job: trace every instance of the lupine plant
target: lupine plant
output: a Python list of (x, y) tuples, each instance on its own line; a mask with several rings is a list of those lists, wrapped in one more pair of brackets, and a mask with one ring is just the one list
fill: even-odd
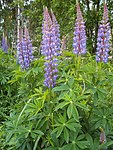
[(81, 54), (85, 54), (86, 52), (86, 37), (85, 26), (85, 22), (84, 22), (82, 14), (79, 3), (78, 2), (77, 0), (77, 17), (74, 30), (73, 46), (74, 50), (74, 54), (80, 55)]
[[(74, 55), (72, 51), (68, 51), (69, 46), (68, 41), (70, 38), (66, 38), (64, 33), (64, 42), (62, 41), (63, 47), (65, 47), (65, 42), (67, 47), (66, 51), (64, 50), (62, 55), (58, 58), (60, 51), (60, 32), (58, 23), (52, 11), (49, 13), (48, 9), (44, 7), (44, 17), (42, 29), (42, 34), (41, 53), (45, 56), (41, 56), (33, 61), (31, 69), (29, 67), (32, 59), (32, 45), (27, 28), (19, 31), (20, 26), (18, 26), (18, 38), (17, 53), (18, 61), (21, 66), (22, 70), (29, 69), (29, 71), (22, 71), (20, 69), (14, 60), (14, 56), (6, 55), (0, 49), (0, 127), (0, 150), (102, 150), (107, 148), (113, 150), (113, 107), (112, 109), (113, 101), (113, 62), (105, 64), (96, 62), (93, 55), (87, 54), (88, 57), (84, 57), (81, 62), (81, 54), (86, 53), (86, 43), (85, 26), (79, 4), (77, 2), (77, 16), (74, 35)], [(44, 71), (45, 73), (45, 79), (44, 83), (47, 88), (43, 87), (43, 81)], [(33, 17), (31, 22), (35, 20), (33, 15), (31, 14)], [(58, 75), (57, 84), (55, 82)], [(70, 37), (70, 33), (66, 35)], [(57, 60), (61, 57), (61, 61)], [(45, 71), (41, 68), (45, 67)], [(62, 3), (67, 5), (66, 3)], [(35, 8), (35, 12), (37, 12)]]
[(4, 52), (7, 53), (8, 51), (8, 47), (6, 38), (3, 34), (1, 45), (1, 46)]
[(56, 19), (54, 14), (53, 13), (52, 11), (51, 16), (50, 15), (47, 8), (48, 7), (44, 8), (44, 18), (42, 28), (42, 35), (43, 33), (42, 40), (42, 51), (41, 49), (42, 55), (46, 56), (45, 57), (45, 79), (44, 84), (49, 88), (54, 87), (55, 85), (56, 80), (58, 75), (57, 74), (58, 71), (57, 66), (58, 66), (57, 61), (58, 61), (57, 56), (59, 55), (60, 45), (60, 40), (59, 35), (60, 37), (59, 30), (59, 26)]
[(25, 26), (24, 31), (24, 32), (23, 34), (21, 29), (19, 34), (18, 32), (19, 36), (19, 38), (17, 44), (17, 58), (20, 65), (23, 70), (25, 70), (29, 68), (30, 66), (30, 64), (33, 59), (33, 56), (32, 49), (33, 51), (32, 42), (30, 39), (29, 32), (28, 34), (28, 30)]
[(108, 61), (108, 57), (109, 53), (108, 55), (110, 45), (109, 41), (110, 43), (110, 25), (108, 21), (109, 20), (108, 17), (108, 11), (107, 6), (104, 2), (104, 7), (103, 18), (100, 25), (99, 24), (98, 36), (97, 41), (97, 45), (96, 60), (98, 62), (102, 62), (107, 63)]

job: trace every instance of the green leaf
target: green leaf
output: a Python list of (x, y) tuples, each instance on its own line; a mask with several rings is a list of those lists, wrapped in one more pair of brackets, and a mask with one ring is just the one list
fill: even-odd
[(72, 103), (68, 106), (67, 110), (67, 114), (69, 119), (71, 118), (73, 110), (73, 104)]
[(72, 131), (76, 132), (75, 125), (74, 123), (69, 123), (71, 124), (66, 124), (66, 127)]
[(30, 144), (31, 143), (27, 143), (27, 150), (32, 150), (32, 148)]
[(56, 137), (58, 138), (61, 134), (63, 130), (63, 126), (59, 127), (58, 126), (57, 131), (58, 129)]
[(67, 128), (64, 128), (64, 138), (67, 143), (69, 142), (69, 134)]
[(21, 148), (21, 150), (25, 150), (26, 146), (26, 142), (25, 141)]
[(9, 142), (10, 139), (12, 138), (13, 134), (11, 131), (7, 133), (6, 139), (6, 143)]
[(48, 147), (50, 148), (46, 148), (43, 150), (59, 150), (57, 148), (53, 147)]
[(70, 103), (65, 101), (63, 102), (62, 102), (56, 106), (55, 111), (58, 111), (56, 110), (61, 109), (65, 106), (69, 104)]
[(61, 150), (71, 150), (72, 148), (72, 144), (66, 144), (68, 145), (64, 145)]
[(82, 134), (78, 136), (77, 139), (79, 141), (83, 139), (84, 139), (85, 136), (86, 135)]
[(88, 110), (88, 108), (83, 104), (76, 102), (75, 101), (75, 105), (82, 109), (89, 111)]
[(39, 135), (43, 135), (45, 134), (41, 131), (39, 130), (33, 130), (33, 132), (39, 134)]
[(68, 83), (71, 88), (74, 82), (74, 77), (71, 77), (71, 78)]
[(98, 129), (102, 124), (101, 120), (99, 120), (95, 123), (94, 127), (95, 125), (95, 129)]
[(77, 97), (76, 100), (77, 101), (84, 100), (88, 98), (90, 96), (88, 95), (82, 95), (81, 97), (81, 95)]
[(99, 149), (107, 148), (111, 145), (113, 145), (113, 141), (109, 141), (109, 142), (104, 143), (99, 146)]
[(77, 144), (79, 148), (84, 149), (88, 147), (86, 146), (90, 143), (87, 141), (77, 141), (77, 143), (75, 144)]
[(55, 87), (53, 89), (54, 92), (62, 91), (69, 90), (69, 89), (68, 85), (63, 85)]
[(86, 136), (86, 138), (89, 142), (90, 143), (90, 147), (91, 147), (95, 146), (93, 144), (93, 140), (91, 136), (87, 133)]
[(71, 150), (79, 150), (77, 145), (73, 144), (72, 143), (72, 147)]
[(104, 89), (100, 89), (100, 88), (97, 90), (104, 94), (107, 94), (107, 91)]
[(78, 122), (79, 120), (79, 116), (76, 106), (74, 104), (72, 114), (74, 119)]

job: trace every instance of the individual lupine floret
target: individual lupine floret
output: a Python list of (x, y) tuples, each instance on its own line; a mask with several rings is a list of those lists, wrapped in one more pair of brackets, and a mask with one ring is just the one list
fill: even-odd
[(109, 41), (110, 43), (110, 25), (108, 21), (109, 20), (108, 17), (108, 11), (107, 6), (104, 2), (104, 7), (103, 18), (100, 25), (99, 26), (98, 32), (97, 45), (96, 60), (98, 62), (102, 62), (106, 63), (108, 62), (108, 58), (109, 54), (108, 55), (110, 45)]
[(8, 48), (7, 41), (6, 37), (3, 35), (2, 39), (1, 46), (4, 52), (7, 53), (8, 52)]
[(25, 70), (29, 68), (30, 66), (30, 64), (33, 59), (32, 48), (33, 50), (32, 45), (32, 43), (29, 36), (27, 28), (25, 26), (24, 30), (24, 34), (22, 34), (22, 29), (20, 32), (20, 36), (18, 40), (17, 46), (17, 50), (18, 56), (17, 54), (18, 58), (18, 61), (22, 69)]
[(56, 18), (51, 18), (48, 11), (47, 6), (44, 10), (44, 18), (42, 28), (42, 34), (43, 32), (42, 41), (42, 49), (41, 51), (42, 53), (45, 57), (45, 79), (44, 84), (49, 88), (54, 87), (56, 82), (58, 69), (57, 68), (58, 64), (57, 63), (58, 60), (57, 59), (59, 48), (59, 41), (58, 37), (59, 39), (58, 33), (59, 35), (59, 31), (56, 30), (58, 30), (57, 25), (54, 19)]
[(77, 17), (74, 30), (73, 46), (74, 50), (74, 54), (80, 55), (81, 54), (85, 54), (86, 52), (86, 34), (85, 27), (85, 23), (82, 16), (82, 12), (81, 12), (79, 3), (77, 1)]

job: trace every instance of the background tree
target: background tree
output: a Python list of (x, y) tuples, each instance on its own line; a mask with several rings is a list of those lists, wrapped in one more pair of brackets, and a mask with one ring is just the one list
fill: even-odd
[[(8, 37), (9, 45), (11, 45), (11, 41), (12, 41), (16, 38), (15, 36), (17, 25), (17, 12), (18, 2), (20, 6), (23, 16), (23, 22), (26, 21), (30, 32), (30, 34), (33, 40), (34, 46), (38, 47), (39, 50), (41, 38), (42, 37), (41, 32), (42, 16), (43, 10), (43, 6), (47, 6), (49, 10), (52, 9), (60, 25), (61, 34), (61, 38), (66, 35), (67, 41), (67, 47), (68, 49), (72, 48), (72, 46), (73, 28), (76, 16), (76, 7), (75, 0), (69, 0), (71, 1), (65, 0), (66, 1), (54, 0), (46, 0), (48, 1), (42, 0), (33, 0), (35, 1), (29, 0), (23, 0), (19, 1), (11, 0), (4, 1), (2, 0), (0, 3), (1, 11), (0, 18), (0, 22), (2, 30), (1, 29), (0, 35), (1, 33), (2, 35), (3, 29)], [(97, 38), (98, 28), (99, 21), (101, 20), (103, 10), (103, 6), (102, 1), (98, 0), (80, 0), (81, 7), (83, 14), (83, 16), (86, 22), (87, 40), (87, 45), (89, 52), (94, 53), (95, 53), (96, 49)], [(109, 11), (110, 25), (111, 29), (112, 45), (113, 47), (113, 2), (112, 0), (108, 0), (107, 3)]]

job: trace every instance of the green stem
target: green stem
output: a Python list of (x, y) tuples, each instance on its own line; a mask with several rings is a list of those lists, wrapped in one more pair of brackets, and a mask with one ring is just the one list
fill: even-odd
[(31, 100), (30, 98), (29, 100), (24, 107), (19, 115), (19, 116), (16, 123), (16, 128), (17, 126), (19, 121), (22, 115), (28, 104)]
[(49, 89), (49, 103), (51, 101), (52, 93), (52, 89), (50, 87)]
[(102, 66), (102, 62), (99, 62), (99, 66), (98, 64), (99, 68), (99, 71), (101, 71)]
[(78, 4), (78, 0), (76, 0), (76, 4)]
[(78, 60), (77, 65), (77, 69), (79, 69), (81, 64), (81, 55), (78, 55)]
[(36, 150), (38, 143), (40, 139), (40, 135), (37, 139), (33, 148), (33, 150)]
[(105, 0), (103, 0), (103, 4), (105, 4)]

